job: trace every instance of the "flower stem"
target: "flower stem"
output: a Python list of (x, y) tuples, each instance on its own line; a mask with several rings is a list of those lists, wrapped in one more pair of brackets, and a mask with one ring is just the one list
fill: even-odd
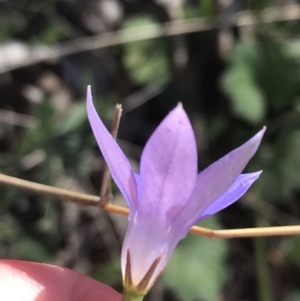
[(124, 291), (122, 299), (122, 301), (141, 301), (143, 300), (145, 295), (144, 294), (140, 294), (135, 291), (131, 290), (129, 290), (125, 288)]
[[(257, 280), (259, 300), (262, 301), (273, 301), (275, 300), (270, 281), (270, 273), (269, 266), (267, 260), (267, 254), (266, 256), (267, 250), (266, 242), (265, 238), (261, 237), (262, 238), (255, 238), (254, 241), (255, 254), (256, 262)], [(257, 225), (260, 226), (261, 224), (265, 224), (264, 220), (263, 219), (258, 217), (257, 220)]]

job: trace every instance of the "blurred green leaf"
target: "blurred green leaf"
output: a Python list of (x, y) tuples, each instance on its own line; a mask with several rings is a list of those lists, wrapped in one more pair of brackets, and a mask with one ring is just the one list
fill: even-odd
[(206, 16), (210, 16), (214, 15), (214, 14), (216, 10), (216, 6), (214, 1), (210, 0), (201, 0), (200, 3), (202, 15)]
[(288, 294), (284, 297), (283, 301), (299, 301), (300, 299), (300, 290), (296, 289), (293, 290), (287, 293)]
[(222, 80), (222, 86), (224, 91), (229, 97), (232, 104), (233, 112), (238, 116), (249, 122), (256, 123), (262, 121), (265, 117), (267, 110), (281, 110), (290, 106), (294, 103), (298, 94), (300, 80), (299, 55), (294, 55), (294, 52), (287, 47), (270, 38), (261, 37), (256, 43), (252, 42), (240, 42), (232, 53), (230, 66), (224, 74)]
[[(189, 234), (179, 245), (176, 249), (171, 259), (163, 276), (163, 279), (166, 285), (175, 292), (176, 296), (185, 301), (200, 300), (214, 300), (218, 298), (223, 285), (226, 279), (225, 261), (225, 257), (227, 250), (227, 242), (224, 240), (214, 240)], [(214, 228), (221, 228), (217, 221), (216, 217), (211, 217), (200, 224), (203, 226)]]
[(290, 197), (299, 189), (300, 183), (299, 170), (300, 172), (300, 130), (291, 131), (290, 128), (288, 131), (282, 130), (279, 134), (274, 144), (265, 144), (260, 147), (260, 151), (256, 157), (257, 167), (262, 169), (264, 171), (254, 186), (254, 191), (263, 197), (263, 199), (269, 202), (285, 202)]
[(32, 129), (29, 129), (26, 131), (18, 142), (18, 148), (17, 148), (19, 156), (23, 156), (34, 149), (42, 147), (46, 143), (55, 135), (55, 130), (54, 121), (55, 113), (54, 109), (51, 104), (45, 101), (40, 104), (37, 108), (36, 115), (39, 121), (36, 127)]
[(299, 62), (297, 57), (293, 56), (286, 46), (270, 38), (264, 38), (259, 41), (256, 48), (258, 52), (258, 58), (257, 63), (253, 65), (256, 79), (264, 93), (265, 96), (271, 106), (272, 109), (281, 110), (287, 107), (295, 101), (295, 97), (298, 95), (300, 80), (299, 82), (300, 75)]
[(16, 225), (8, 224), (10, 223), (0, 221), (0, 239), (1, 241), (6, 240), (14, 240), (19, 230), (17, 226)]
[(224, 90), (227, 94), (231, 102), (233, 112), (237, 116), (251, 123), (255, 124), (260, 122), (265, 118), (266, 110), (263, 95), (259, 88), (256, 84), (254, 80), (253, 75), (251, 71), (246, 64), (237, 64), (230, 67), (224, 75), (222, 83)]
[(61, 120), (57, 126), (57, 134), (66, 134), (75, 130), (79, 128), (87, 119), (85, 104), (86, 103), (81, 103), (77, 104), (74, 104), (68, 112)]
[(49, 25), (51, 26), (47, 26), (45, 30), (38, 36), (34, 38), (34, 42), (41, 44), (54, 44), (59, 42), (64, 36), (62, 32), (57, 27), (53, 26)]
[(270, 1), (271, 0), (252, 0), (250, 1), (249, 2), (250, 7), (252, 10), (256, 10), (258, 11), (262, 9), (267, 7), (267, 6)]
[(300, 256), (299, 258), (300, 250), (300, 237), (298, 236), (292, 236), (282, 241), (280, 248), (281, 253), (282, 251), (283, 256), (289, 260), (289, 262), (298, 267), (300, 267)]
[[(131, 78), (139, 84), (149, 84), (153, 82), (165, 82), (170, 78), (169, 61), (168, 57), (167, 40), (162, 38), (153, 39), (137, 42), (128, 43), (124, 45), (124, 56), (123, 60), (125, 68), (127, 69)], [(126, 30), (124, 34), (127, 35), (134, 35), (136, 29), (138, 30), (146, 25), (153, 25), (154, 30), (157, 23), (151, 18), (138, 16), (140, 17), (130, 17), (124, 24), (122, 28)]]
[(283, 187), (283, 191), (284, 195), (289, 195), (294, 189), (298, 189), (300, 185), (300, 178), (299, 174), (300, 168), (300, 130), (296, 130), (288, 133), (283, 133), (282, 138), (279, 145), (278, 145), (277, 149), (279, 153), (278, 158), (278, 162), (280, 170), (282, 175)]
[(91, 276), (101, 282), (103, 282), (108, 285), (113, 287), (117, 285), (122, 282), (121, 268), (119, 259), (115, 260), (101, 265), (101, 267), (92, 272)]
[(42, 262), (47, 262), (51, 259), (50, 254), (45, 248), (45, 247), (36, 240), (27, 236), (26, 237), (26, 233), (23, 233), (23, 235), (18, 237), (17, 241), (12, 245), (11, 252), (11, 258), (19, 258), (19, 259), (35, 261)]
[(185, 18), (194, 18), (202, 16), (212, 16), (214, 15), (216, 11), (215, 9), (215, 5), (214, 1), (210, 0), (197, 0), (199, 1), (195, 1), (188, 3), (182, 7), (182, 17)]

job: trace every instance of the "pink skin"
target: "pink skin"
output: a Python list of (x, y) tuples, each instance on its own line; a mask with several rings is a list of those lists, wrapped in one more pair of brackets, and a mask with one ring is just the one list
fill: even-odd
[(110, 301), (121, 301), (121, 295), (111, 288), (102, 283), (96, 281), (88, 277), (68, 269), (46, 264), (12, 260), (0, 260), (0, 300), (11, 301), (93, 301), (97, 300)]

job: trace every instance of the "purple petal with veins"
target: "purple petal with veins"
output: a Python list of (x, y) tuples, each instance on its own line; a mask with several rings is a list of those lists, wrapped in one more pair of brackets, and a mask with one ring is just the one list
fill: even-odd
[(177, 217), (176, 223), (183, 224), (188, 228), (195, 224), (195, 223), (204, 211), (222, 196), (230, 187), (241, 173), (248, 162), (256, 152), (265, 131), (265, 127), (253, 137), (241, 146), (232, 151), (209, 166), (198, 175), (194, 189), (184, 209), (180, 212), (180, 216)]
[(137, 205), (137, 191), (136, 187), (135, 178), (132, 169), (128, 160), (115, 140), (108, 131), (102, 122), (98, 115), (92, 102), (91, 87), (89, 86), (87, 90), (87, 111), (90, 124), (99, 147), (109, 167), (112, 177), (116, 183), (126, 200), (130, 209), (133, 210)]
[(244, 174), (239, 175), (232, 185), (228, 188), (226, 192), (208, 207), (201, 215), (197, 221), (198, 222), (224, 209), (242, 197), (256, 180), (257, 180), (260, 175), (262, 171), (257, 172)]
[(171, 219), (176, 216), (193, 190), (197, 176), (197, 152), (196, 143), (193, 130), (188, 118), (180, 103), (175, 109), (171, 111), (158, 127), (147, 142), (142, 154), (140, 168), (140, 189), (138, 210), (146, 212), (147, 214), (162, 215)]
[(121, 262), (124, 284), (138, 291), (147, 292), (164, 269), (174, 250), (179, 241), (187, 234), (191, 226), (199, 220), (214, 214), (232, 204), (245, 193), (259, 176), (261, 172), (241, 174), (247, 163), (256, 152), (265, 131), (265, 127), (248, 141), (211, 165), (197, 175), (197, 153), (196, 142), (190, 122), (181, 104), (171, 111), (154, 132), (148, 141), (142, 154), (140, 169), (140, 175), (133, 173), (128, 160), (116, 142), (107, 130), (98, 116), (92, 102), (91, 92), (89, 86), (87, 96), (87, 108), (89, 120), (99, 147), (111, 171), (112, 176), (128, 203), (130, 211), (128, 228), (122, 250)]

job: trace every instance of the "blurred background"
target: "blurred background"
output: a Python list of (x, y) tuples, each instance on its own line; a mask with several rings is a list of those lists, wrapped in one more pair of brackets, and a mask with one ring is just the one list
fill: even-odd
[[(137, 170), (143, 146), (157, 125), (178, 102), (182, 102), (194, 127), (198, 144), (200, 170), (247, 140), (266, 124), (267, 131), (258, 152), (247, 167), (248, 172), (263, 169), (261, 177), (240, 201), (216, 216), (202, 222), (201, 226), (219, 229), (300, 224), (300, 1), (276, 0), (15, 0), (0, 0), (0, 171), (5, 174), (66, 189), (94, 194), (99, 194), (104, 163), (89, 126), (85, 110), (86, 85), (91, 84), (97, 109), (105, 123), (110, 126), (116, 103), (121, 103), (124, 109), (119, 132), (119, 143)], [(166, 271), (149, 294), (146, 300), (203, 301), (300, 301), (300, 236), (251, 239), (214, 240), (189, 234), (178, 246)], [(0, 185), (0, 257), (46, 262), (66, 266), (91, 276), (121, 291), (120, 252), (128, 218), (104, 212), (97, 208), (79, 206)], [(125, 206), (125, 202), (114, 185), (114, 203)]]

